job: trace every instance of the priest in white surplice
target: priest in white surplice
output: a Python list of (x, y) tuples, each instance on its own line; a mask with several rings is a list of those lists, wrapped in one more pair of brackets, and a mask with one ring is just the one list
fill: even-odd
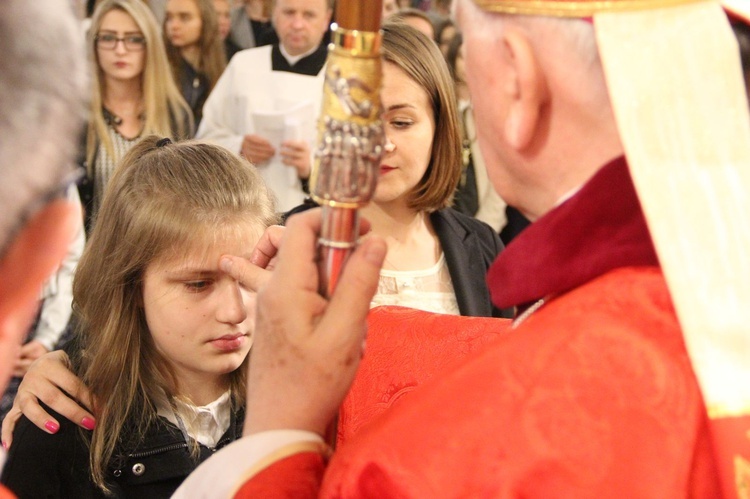
[(245, 157), (254, 163), (277, 198), (279, 210), (286, 211), (302, 203), (312, 163), (312, 147), (316, 137), (316, 121), (322, 101), (326, 47), (321, 42), (328, 29), (332, 12), (332, 0), (276, 0), (272, 16), (281, 43), (240, 51), (234, 56), (206, 102), (197, 137), (219, 144)]

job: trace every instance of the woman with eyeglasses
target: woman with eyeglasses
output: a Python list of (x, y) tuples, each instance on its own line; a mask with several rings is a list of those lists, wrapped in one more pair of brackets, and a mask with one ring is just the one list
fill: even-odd
[(163, 28), (164, 41), (172, 73), (192, 111), (196, 129), (201, 119), (203, 105), (225, 68), (227, 62), (222, 39), (219, 30), (218, 17), (211, 0), (168, 0), (166, 7), (166, 15)]
[(88, 35), (88, 44), (93, 65), (92, 74), (92, 92), (90, 116), (85, 139), (85, 166), (87, 174), (79, 189), (85, 208), (87, 234), (91, 228), (107, 184), (121, 158), (143, 135), (156, 134), (177, 139), (191, 137), (193, 129), (191, 113), (170, 73), (165, 50), (155, 18), (145, 2), (138, 0), (105, 0), (99, 4), (93, 15)]

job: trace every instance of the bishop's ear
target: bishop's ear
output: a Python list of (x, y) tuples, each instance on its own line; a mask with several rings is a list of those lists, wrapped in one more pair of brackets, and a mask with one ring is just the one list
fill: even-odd
[(504, 130), (506, 141), (517, 150), (522, 150), (528, 147), (539, 132), (541, 111), (548, 97), (548, 91), (546, 79), (533, 45), (527, 34), (515, 26), (507, 25), (503, 34), (503, 44), (505, 67), (505, 74), (500, 77), (504, 79), (503, 89), (509, 104)]

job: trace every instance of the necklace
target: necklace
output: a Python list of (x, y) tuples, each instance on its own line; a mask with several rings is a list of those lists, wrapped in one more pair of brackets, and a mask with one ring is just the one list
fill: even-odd
[[(108, 124), (116, 127), (122, 125), (123, 121), (123, 117), (119, 116), (107, 108), (103, 106), (102, 108), (105, 121)], [(138, 116), (139, 121), (144, 121), (145, 117), (142, 111)]]

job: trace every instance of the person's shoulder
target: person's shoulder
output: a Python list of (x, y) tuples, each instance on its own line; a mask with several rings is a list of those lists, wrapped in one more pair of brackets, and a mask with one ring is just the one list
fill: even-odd
[(281, 215), (282, 225), (286, 225), (287, 220), (293, 215), (307, 211), (307, 210), (319, 207), (320, 205), (315, 202), (310, 196), (304, 199), (303, 203), (293, 208), (286, 212)]
[(61, 425), (56, 434), (51, 434), (37, 427), (23, 415), (14, 429), (13, 441), (8, 452), (6, 461), (2, 471), (2, 482), (21, 497), (52, 497), (62, 485), (60, 471), (66, 466), (70, 469), (75, 469), (77, 474), (79, 469), (87, 470), (86, 466), (88, 453), (84, 438), (77, 426), (56, 412), (44, 407)]
[(445, 219), (445, 220), (454, 222), (466, 227), (489, 227), (489, 225), (475, 218), (462, 213), (451, 207), (447, 207), (436, 211), (431, 214), (432, 217), (439, 217)]
[(573, 345), (578, 337), (588, 340), (594, 338), (602, 344), (610, 343), (617, 344), (626, 343), (644, 349), (654, 349), (672, 352), (684, 350), (680, 327), (663, 272), (657, 267), (644, 267), (618, 267), (571, 289), (543, 306), (535, 323), (542, 329), (565, 323), (565, 334), (571, 335), (564, 340), (565, 345)]
[(655, 267), (625, 267), (612, 270), (551, 300), (532, 314), (532, 318), (518, 327), (519, 344), (538, 353), (529, 362), (554, 372), (589, 373), (588, 379), (595, 379), (603, 386), (610, 386), (609, 381), (628, 391), (634, 385), (652, 394), (693, 390), (695, 381), (685, 347), (680, 325), (662, 271)]
[(25, 416), (21, 416), (15, 428), (14, 432), (12, 449), (26, 446), (32, 449), (42, 447), (46, 449), (50, 449), (69, 445), (73, 441), (80, 437), (78, 426), (47, 406), (40, 402), (42, 406), (53, 418), (59, 422), (60, 426), (57, 432), (51, 434), (44, 430), (39, 428)]
[(265, 45), (263, 46), (254, 47), (241, 50), (236, 53), (230, 62), (230, 64), (240, 64), (244, 62), (255, 60), (262, 57), (269, 56), (272, 50), (272, 45)]
[(263, 46), (239, 50), (232, 56), (228, 63), (224, 72), (225, 75), (230, 75), (234, 78), (238, 78), (237, 82), (245, 87), (246, 83), (245, 79), (250, 74), (257, 76), (258, 71), (263, 71), (263, 61), (267, 61), (264, 65), (271, 69), (271, 46)]
[(499, 242), (499, 235), (495, 232), (493, 228), (484, 222), (459, 212), (451, 207), (435, 211), (430, 215), (434, 225), (443, 224), (453, 227), (455, 230), (459, 230), (476, 235), (480, 238)]

